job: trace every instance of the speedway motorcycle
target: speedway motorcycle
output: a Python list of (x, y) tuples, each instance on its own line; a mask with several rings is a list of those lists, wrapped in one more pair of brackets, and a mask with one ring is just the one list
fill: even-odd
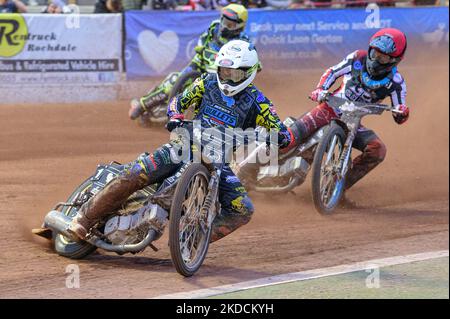
[[(303, 143), (295, 147), (285, 154), (279, 154), (278, 165), (256, 165), (251, 163), (257, 163), (257, 155), (266, 145), (260, 143), (246, 159), (237, 165), (238, 175), (248, 188), (258, 192), (277, 193), (284, 193), (290, 191), (304, 182), (310, 170), (312, 170), (312, 195), (315, 207), (320, 214), (329, 214), (333, 212), (339, 203), (344, 192), (346, 175), (352, 163), (351, 158), (352, 146), (363, 117), (370, 115), (380, 115), (385, 111), (397, 112), (396, 108), (386, 105), (354, 102), (329, 94), (324, 98), (328, 104), (342, 114), (340, 119), (335, 119), (329, 124), (320, 129)], [(283, 123), (288, 127), (294, 125), (295, 118), (289, 116)]]
[(194, 136), (208, 143), (203, 148), (201, 160), (195, 162), (191, 160), (184, 163), (174, 175), (166, 179), (162, 183), (150, 185), (132, 194), (120, 208), (90, 229), (85, 241), (79, 240), (69, 229), (69, 224), (80, 208), (84, 204), (124, 170), (125, 166), (117, 162), (112, 162), (107, 165), (99, 165), (95, 173), (87, 179), (71, 194), (66, 202), (60, 202), (45, 216), (42, 228), (33, 229), (33, 233), (53, 241), (54, 250), (60, 255), (74, 259), (80, 259), (86, 257), (98, 248), (121, 255), (127, 253), (137, 254), (150, 246), (154, 251), (158, 250), (152, 243), (161, 237), (166, 226), (169, 225), (169, 244), (172, 261), (178, 273), (186, 277), (191, 276), (201, 267), (208, 250), (213, 220), (220, 210), (218, 191), (221, 171), (230, 150), (230, 139), (218, 139), (201, 129), (197, 128), (189, 121), (183, 121), (183, 127), (193, 134), (189, 135), (191, 145)]

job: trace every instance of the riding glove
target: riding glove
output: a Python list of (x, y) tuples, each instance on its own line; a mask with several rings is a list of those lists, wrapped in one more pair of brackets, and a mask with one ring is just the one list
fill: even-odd
[(323, 102), (325, 98), (328, 91), (321, 88), (316, 88), (310, 95), (310, 99), (316, 102)]
[(402, 104), (401, 104), (397, 106), (396, 109), (398, 112), (393, 113), (393, 117), (396, 123), (398, 124), (402, 124), (406, 122), (409, 116), (409, 109), (406, 105)]
[(182, 114), (176, 114), (172, 116), (166, 124), (166, 129), (170, 132), (171, 132), (176, 128), (181, 126), (183, 122), (184, 118), (184, 115)]

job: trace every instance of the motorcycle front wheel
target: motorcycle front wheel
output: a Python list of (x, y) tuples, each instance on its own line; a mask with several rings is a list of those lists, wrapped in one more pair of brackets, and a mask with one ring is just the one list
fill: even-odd
[(211, 227), (208, 226), (208, 216), (203, 216), (201, 209), (207, 197), (210, 174), (204, 165), (197, 163), (193, 163), (186, 168), (177, 184), (173, 199), (170, 212), (169, 235), (169, 244), (172, 261), (178, 273), (186, 277), (190, 277), (199, 269), (203, 262), (208, 250), (211, 234)]
[(318, 145), (314, 157), (312, 172), (312, 196), (315, 207), (320, 214), (328, 214), (332, 213), (339, 203), (344, 192), (344, 188), (345, 178), (339, 178), (339, 162), (344, 146), (346, 135), (342, 127), (333, 122), (326, 131)]

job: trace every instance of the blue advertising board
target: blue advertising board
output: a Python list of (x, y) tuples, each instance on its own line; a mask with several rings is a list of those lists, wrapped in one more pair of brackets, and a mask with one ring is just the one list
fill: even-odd
[[(366, 49), (370, 36), (380, 28), (391, 27), (398, 28), (405, 32), (408, 38), (409, 54), (417, 48), (439, 49), (445, 47), (448, 53), (449, 32), (448, 7), (425, 7), (419, 8), (344, 9), (296, 10), (250, 10), (246, 31), (255, 44), (264, 68), (297, 72), (301, 69), (316, 67), (326, 67), (338, 62), (349, 53), (357, 49)], [(171, 72), (180, 70), (189, 63), (194, 54), (194, 48), (200, 35), (207, 29), (212, 20), (219, 18), (219, 12), (215, 11), (196, 12), (150, 11), (129, 11), (125, 13), (126, 44), (125, 57), (128, 78), (149, 77), (159, 77)]]

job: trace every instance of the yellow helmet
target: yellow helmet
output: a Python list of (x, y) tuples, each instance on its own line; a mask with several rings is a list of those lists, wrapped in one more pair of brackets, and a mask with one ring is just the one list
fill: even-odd
[(221, 11), (220, 36), (229, 39), (237, 38), (244, 29), (246, 25), (248, 18), (248, 13), (247, 9), (243, 6), (238, 4), (230, 4), (224, 7), (223, 7)]

